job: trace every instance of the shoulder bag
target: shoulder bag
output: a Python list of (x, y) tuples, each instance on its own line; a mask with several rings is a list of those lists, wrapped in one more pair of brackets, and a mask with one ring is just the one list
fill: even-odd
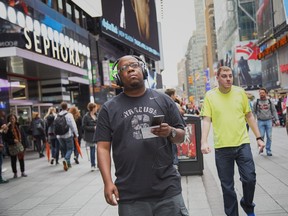
[(9, 154), (12, 156), (15, 156), (22, 152), (24, 152), (24, 148), (21, 142), (17, 142), (16, 144), (12, 145), (8, 145)]

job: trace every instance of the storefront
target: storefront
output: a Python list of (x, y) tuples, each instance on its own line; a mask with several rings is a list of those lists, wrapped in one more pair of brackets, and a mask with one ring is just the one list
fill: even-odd
[[(9, 5), (9, 1), (0, 2), (0, 65), (1, 75), (0, 79), (1, 83), (1, 95), (0, 102), (1, 106), (9, 112), (10, 106), (18, 100), (23, 103), (42, 104), (59, 104), (62, 100), (85, 108), (90, 99), (88, 95), (92, 96), (91, 88), (88, 87), (92, 85), (92, 65), (96, 60), (96, 45), (91, 48), (90, 44), (95, 44), (90, 37), (89, 32), (74, 23), (40, 1), (32, 0), (21, 4), (13, 5)], [(72, 85), (77, 87), (73, 90), (67, 88)]]

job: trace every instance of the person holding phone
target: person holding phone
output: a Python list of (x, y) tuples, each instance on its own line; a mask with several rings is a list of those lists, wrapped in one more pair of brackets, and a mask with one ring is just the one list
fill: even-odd
[[(117, 65), (118, 75), (117, 81), (124, 91), (104, 104), (99, 112), (96, 130), (97, 152), (98, 164), (104, 184), (104, 194), (107, 203), (111, 205), (118, 205), (118, 211), (120, 216), (132, 215), (143, 216), (163, 215), (167, 216), (184, 215), (189, 215), (183, 200), (180, 175), (173, 165), (172, 148), (172, 143), (179, 143), (183, 142), (185, 134), (184, 128), (185, 124), (174, 102), (166, 95), (151, 89), (146, 89), (144, 81), (147, 77), (145, 63), (138, 57), (128, 55), (122, 57), (113, 64)], [(142, 129), (151, 126), (152, 120), (154, 115), (164, 115), (164, 119), (160, 126), (150, 130), (156, 137), (143, 138)], [(113, 151), (113, 156), (116, 172), (116, 178), (115, 182), (112, 181), (111, 170), (111, 148)]]

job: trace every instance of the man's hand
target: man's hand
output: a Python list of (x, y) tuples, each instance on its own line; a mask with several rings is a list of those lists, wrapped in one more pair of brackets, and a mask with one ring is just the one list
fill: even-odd
[(276, 126), (280, 126), (280, 121), (278, 120), (275, 122)]
[(203, 154), (207, 154), (211, 152), (211, 149), (208, 143), (206, 142), (202, 142), (201, 145), (201, 151)]
[(260, 138), (258, 141), (257, 139), (257, 143), (259, 150), (259, 154), (263, 153), (265, 145), (265, 144)]
[(116, 185), (111, 182), (111, 184), (107, 185), (105, 185), (104, 191), (104, 195), (107, 203), (114, 206), (117, 205), (118, 205), (119, 195), (118, 190), (116, 186)]

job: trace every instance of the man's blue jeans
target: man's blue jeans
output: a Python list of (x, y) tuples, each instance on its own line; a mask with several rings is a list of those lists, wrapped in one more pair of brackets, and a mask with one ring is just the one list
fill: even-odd
[(256, 180), (255, 166), (250, 146), (250, 144), (243, 144), (238, 147), (231, 147), (215, 149), (215, 158), (218, 174), (221, 184), (223, 195), (224, 203), (224, 207), (226, 215), (231, 216), (239, 216), (238, 207), (237, 196), (234, 187), (234, 171), (235, 161), (238, 166), (240, 177), (240, 181), (242, 182), (243, 196), (240, 202), (241, 206), (247, 214), (254, 212), (254, 208), (255, 204), (253, 202)]
[(67, 138), (62, 138), (58, 139), (60, 143), (61, 147), (61, 148), (63, 151), (64, 157), (67, 163), (70, 164), (71, 164), (70, 161), (71, 155), (74, 149), (74, 143), (72, 135), (71, 137)]
[(272, 120), (258, 120), (258, 127), (262, 138), (264, 139), (265, 135), (266, 132), (266, 139), (267, 137), (266, 146), (266, 151), (267, 153), (271, 153), (272, 134)]

